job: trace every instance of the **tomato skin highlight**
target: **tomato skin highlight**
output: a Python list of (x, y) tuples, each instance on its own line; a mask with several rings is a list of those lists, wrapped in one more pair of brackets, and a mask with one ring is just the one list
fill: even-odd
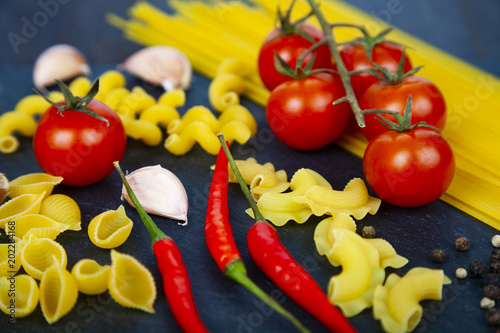
[[(33, 146), (36, 159), (42, 169), (49, 174), (63, 177), (63, 184), (75, 186), (83, 186), (92, 184), (104, 178), (114, 170), (113, 162), (121, 160), (125, 152), (127, 139), (123, 125), (118, 115), (110, 108), (98, 100), (91, 100), (87, 107), (109, 121), (109, 126), (103, 121), (84, 113), (71, 110), (65, 111), (61, 114), (57, 114), (58, 110), (52, 106), (40, 118), (33, 140)], [(64, 105), (61, 101), (59, 104)]]
[(455, 162), (452, 149), (445, 139), (436, 131), (429, 128), (419, 127), (410, 131), (401, 133), (392, 130), (379, 135), (368, 144), (363, 157), (363, 169), (367, 182), (376, 194), (383, 200), (393, 205), (405, 207), (414, 207), (428, 204), (436, 200), (443, 195), (450, 185), (454, 176)]
[(323, 72), (300, 80), (286, 81), (273, 90), (266, 105), (266, 117), (270, 128), (280, 141), (292, 148), (300, 150), (312, 150), (320, 148), (334, 142), (343, 132), (347, 124), (351, 110), (347, 102), (336, 105), (331, 104), (336, 100), (346, 95), (339, 75)]
[[(397, 70), (400, 61), (403, 54), (403, 50), (402, 47), (394, 43), (383, 41), (373, 47), (372, 57), (371, 61), (366, 54), (365, 49), (362, 45), (352, 44), (346, 44), (340, 51), (340, 55), (345, 66), (348, 71), (359, 70), (371, 68), (375, 68), (372, 64), (373, 62), (394, 72)], [(369, 87), (380, 80), (376, 77), (366, 73), (361, 73), (351, 77), (351, 83), (356, 96), (358, 97)], [(413, 68), (410, 59), (406, 55), (404, 66), (404, 74)]]
[[(274, 58), (276, 53), (289, 65), (294, 69), (298, 58), (312, 46), (311, 42), (300, 35), (296, 33), (277, 37), (282, 31), (280, 27), (274, 29), (267, 35), (259, 52), (258, 61), (258, 68), (261, 80), (267, 89), (271, 91), (276, 87), (283, 82), (293, 80), (292, 78), (278, 73), (275, 67)], [(331, 52), (326, 44), (318, 47), (311, 53), (304, 58), (303, 68), (309, 62), (314, 54), (316, 55), (312, 69), (325, 68), (332, 68), (332, 59)], [(308, 23), (303, 23), (297, 28), (308, 34), (317, 42), (324, 38), (323, 33)]]
[[(424, 122), (435, 127), (440, 131), (444, 130), (447, 114), (445, 99), (436, 85), (426, 78), (415, 76), (408, 76), (402, 80), (402, 82), (396, 85), (392, 85), (382, 81), (377, 82), (370, 86), (359, 98), (359, 105), (362, 110), (369, 109), (383, 109), (398, 112), (403, 115), (409, 95), (412, 94), (412, 116), (411, 125), (415, 124), (419, 122)], [(376, 136), (387, 131), (379, 122), (373, 114), (366, 114), (364, 119), (366, 126), (361, 129), (362, 134), (370, 141)], [(385, 114), (379, 114), (392, 121), (396, 121), (391, 115)]]

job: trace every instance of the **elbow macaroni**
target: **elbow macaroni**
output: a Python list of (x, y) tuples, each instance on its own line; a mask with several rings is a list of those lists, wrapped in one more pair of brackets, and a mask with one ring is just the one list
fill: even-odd
[(17, 111), (11, 111), (5, 113), (0, 116), (0, 152), (7, 154), (15, 152), (19, 146), (19, 140), (14, 136), (14, 132), (18, 132), (21, 136), (32, 137), (36, 129), (36, 121), (29, 115), (25, 113)]
[(243, 93), (245, 88), (244, 82), (243, 78), (237, 75), (230, 73), (220, 73), (213, 79), (209, 87), (208, 96), (209, 96), (209, 100), (214, 109), (220, 112), (222, 112), (229, 107), (235, 105), (239, 105), (239, 95)]

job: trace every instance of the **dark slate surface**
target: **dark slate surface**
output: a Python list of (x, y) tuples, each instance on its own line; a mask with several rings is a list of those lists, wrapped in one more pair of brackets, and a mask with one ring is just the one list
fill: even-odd
[[(460, 282), (453, 276), (456, 267), (467, 267), (472, 260), (479, 259), (487, 261), (492, 249), (490, 242), (495, 230), (440, 200), (424, 207), (405, 209), (383, 203), (379, 212), (358, 222), (359, 231), (365, 225), (374, 225), (379, 236), (388, 240), (400, 254), (410, 259), (410, 264), (395, 272), (402, 274), (416, 266), (442, 268), (454, 283), (444, 288), (442, 302), (424, 301), (424, 317), (416, 332), (491, 332), (495, 329), (485, 324), (485, 311), (479, 308), (482, 282), (469, 278)], [(123, 39), (120, 32), (104, 23), (104, 15), (108, 12), (124, 14), (133, 1), (75, 1), (49, 0), (37, 2), (24, 1), (0, 2), (0, 113), (12, 109), (18, 100), (32, 91), (31, 70), (36, 55), (49, 45), (62, 42), (72, 43), (83, 51), (89, 60), (95, 75), (112, 68), (139, 47)], [(211, 178), (210, 166), (215, 163), (215, 157), (207, 155), (198, 145), (183, 157), (173, 157), (161, 147), (147, 147), (140, 142), (129, 139), (122, 167), (131, 171), (143, 166), (160, 164), (175, 173), (185, 185), (190, 202), (188, 226), (184, 227), (169, 219), (154, 216), (155, 223), (175, 240), (184, 255), (200, 314), (209, 329), (214, 332), (293, 332), (293, 326), (263, 306), (243, 288), (224, 278), (208, 254), (204, 239), (203, 228), (207, 196)], [(499, 20), (500, 4), (491, 2), (443, 1), (378, 1), (354, 0), (353, 4), (453, 54), (495, 74), (500, 74)], [(46, 323), (39, 308), (30, 316), (9, 325), (6, 316), (0, 316), (0, 331), (17, 332), (137, 332), (180, 332), (163, 295), (161, 280), (151, 248), (149, 237), (134, 209), (127, 205), (127, 213), (135, 222), (130, 239), (116, 250), (134, 255), (152, 271), (159, 289), (154, 315), (124, 308), (113, 301), (107, 293), (97, 296), (80, 295), (74, 309), (59, 322), (51, 326)], [(262, 107), (243, 99), (258, 121), (259, 133), (247, 145), (231, 147), (236, 158), (256, 157), (259, 162), (273, 162), (277, 168), (286, 170), (289, 176), (302, 167), (314, 169), (330, 180), (336, 189), (341, 189), (352, 177), (363, 177), (361, 159), (334, 145), (312, 152), (299, 152), (289, 149), (269, 134)], [(86, 234), (88, 222), (101, 211), (118, 208), (121, 184), (118, 174), (114, 173), (97, 184), (81, 188), (58, 185), (54, 192), (68, 194), (77, 201), (82, 211), (82, 232), (65, 232), (57, 240), (67, 249), (69, 269), (81, 258), (93, 258), (102, 264), (110, 264), (109, 250), (96, 248)], [(243, 212), (248, 206), (238, 186), (232, 184), (229, 189), (230, 212), (234, 233), (250, 275), (265, 290), (276, 295), (278, 300), (314, 332), (325, 332), (324, 327), (285, 296), (255, 267), (248, 254), (245, 238), (253, 220)], [(281, 239), (292, 254), (325, 289), (330, 277), (340, 271), (316, 254), (312, 236), (319, 218), (312, 218), (301, 226), (291, 222), (278, 229)], [(0, 171), (12, 179), (23, 174), (40, 171), (33, 154), (30, 139), (21, 138), (20, 150), (12, 155), (0, 155)], [(53, 15), (15, 52), (7, 37), (10, 32), (21, 34), (25, 20), (30, 20), (48, 4), (52, 5)], [(209, 105), (207, 94), (209, 80), (195, 74), (192, 88), (187, 94), (187, 102), (181, 112), (193, 105)], [(372, 318), (371, 311), (367, 310), (351, 320), (360, 332), (382, 332), (381, 325)], [(444, 249), (449, 254), (444, 264), (433, 264), (427, 257), (434, 248)], [(468, 252), (458, 252), (454, 246), (455, 239), (461, 236), (470, 238), (473, 244)], [(143, 83), (128, 76), (129, 87)], [(156, 98), (162, 90), (149, 90)], [(153, 1), (162, 5), (164, 1)]]

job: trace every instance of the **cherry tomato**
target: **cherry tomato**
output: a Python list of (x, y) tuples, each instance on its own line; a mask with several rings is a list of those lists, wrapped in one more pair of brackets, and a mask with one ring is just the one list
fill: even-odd
[[(296, 32), (288, 34), (283, 33), (282, 28), (275, 28), (267, 35), (259, 52), (258, 61), (258, 68), (261, 79), (266, 88), (271, 91), (280, 84), (285, 81), (293, 80), (292, 78), (281, 74), (276, 71), (274, 58), (276, 53), (291, 67), (295, 70), (297, 59), (314, 44)], [(315, 53), (316, 55), (312, 69), (325, 68), (332, 68), (332, 59), (330, 51), (326, 44), (320, 46), (306, 56), (302, 67), (305, 67)], [(308, 23), (303, 23), (297, 28), (312, 37), (316, 42), (323, 39), (323, 33)]]
[[(90, 185), (104, 178), (114, 170), (113, 162), (122, 160), (126, 146), (126, 137), (123, 125), (117, 114), (107, 106), (94, 98), (86, 107), (109, 121), (109, 128), (105, 121), (97, 119), (88, 114), (71, 110), (58, 114), (58, 109), (52, 105), (41, 117), (34, 135), (33, 144), (35, 156), (41, 168), (46, 172), (50, 174), (64, 177), (63, 184), (78, 186)], [(64, 101), (58, 104), (64, 105)]]
[(337, 139), (342, 133), (347, 124), (351, 110), (347, 102), (336, 105), (331, 104), (336, 100), (346, 95), (339, 75), (323, 72), (308, 76), (304, 79), (284, 82), (272, 91), (266, 106), (266, 115), (269, 126), (275, 135), (284, 143), (292, 148), (300, 150), (312, 150), (328, 145)]
[[(402, 116), (410, 93), (412, 96), (412, 119), (411, 124), (415, 124), (422, 121), (437, 128), (441, 131), (444, 129), (446, 118), (446, 106), (444, 98), (440, 91), (432, 82), (425, 78), (416, 76), (409, 76), (403, 79), (401, 83), (394, 85), (381, 81), (375, 83), (368, 88), (360, 97), (358, 101), (361, 109), (382, 109), (399, 112)], [(361, 132), (369, 141), (379, 134), (388, 131), (378, 121), (372, 113), (365, 115), (365, 127), (361, 128)], [(391, 121), (396, 121), (390, 114), (380, 114)]]
[[(346, 44), (340, 51), (340, 55), (345, 66), (348, 71), (359, 70), (371, 68), (375, 68), (372, 64), (373, 62), (394, 72), (397, 70), (400, 61), (403, 54), (403, 48), (396, 44), (387, 41), (383, 41), (380, 43), (375, 45), (372, 50), (372, 57), (370, 60), (367, 56), (364, 46), (356, 44)], [(363, 73), (352, 76), (351, 81), (354, 91), (357, 97), (372, 84), (379, 81), (379, 79), (372, 75), (366, 73)], [(404, 65), (404, 74), (413, 68), (407, 55), (406, 54)]]
[(388, 131), (376, 137), (368, 144), (363, 157), (363, 167), (366, 180), (376, 194), (383, 200), (394, 205), (406, 207), (412, 207), (424, 205), (434, 201), (443, 195), (451, 183), (454, 175), (455, 165), (454, 157), (451, 147), (439, 133), (433, 129), (422, 127), (418, 127), (407, 132)]

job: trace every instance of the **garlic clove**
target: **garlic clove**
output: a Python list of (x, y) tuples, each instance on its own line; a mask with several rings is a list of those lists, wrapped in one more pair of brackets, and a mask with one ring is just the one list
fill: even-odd
[(33, 72), (33, 79), (35, 87), (42, 90), (46, 87), (56, 83), (55, 79), (58, 79), (62, 81), (70, 79), (80, 75), (89, 75), (91, 72), (90, 68), (85, 58), (81, 52), (73, 46), (66, 44), (56, 44), (43, 51), (36, 59)]
[[(159, 165), (144, 167), (136, 170), (127, 175), (126, 178), (137, 198), (147, 213), (162, 216), (173, 219), (183, 221), (182, 225), (187, 225), (188, 198), (184, 186), (175, 174)], [(125, 186), (122, 187), (122, 196), (130, 205), (134, 206), (126, 190)]]
[(155, 85), (162, 86), (166, 92), (175, 89), (189, 89), (192, 78), (192, 67), (188, 58), (179, 50), (173, 47), (157, 45), (144, 48), (129, 56), (119, 67), (145, 81)]
[(0, 203), (1, 205), (7, 196), (8, 196), (9, 192), (9, 182), (5, 175), (2, 173), (0, 173)]

